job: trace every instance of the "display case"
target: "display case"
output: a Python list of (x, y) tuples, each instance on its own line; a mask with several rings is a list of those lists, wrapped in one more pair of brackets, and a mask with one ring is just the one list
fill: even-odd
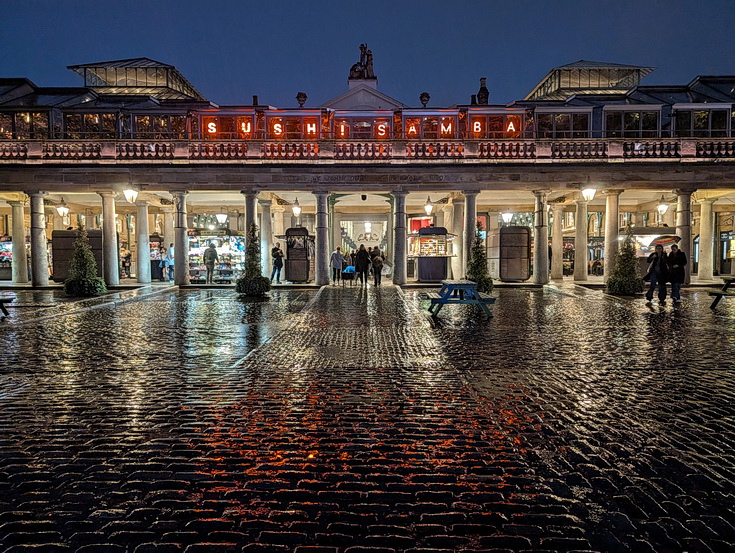
[(0, 280), (12, 280), (12, 241), (0, 241)]
[(422, 282), (436, 282), (446, 279), (448, 274), (448, 260), (451, 256), (450, 247), (454, 235), (448, 233), (444, 227), (424, 227), (419, 230), (418, 234), (408, 235), (408, 258), (416, 258), (418, 273), (418, 280)]
[(161, 255), (160, 248), (163, 244), (163, 238), (158, 234), (156, 233), (149, 236), (150, 257), (151, 271), (151, 280), (163, 280), (162, 268), (160, 264), (162, 258)]
[(189, 253), (188, 257), (189, 265), (190, 282), (195, 284), (200, 283), (206, 283), (206, 269), (203, 259), (204, 251), (211, 243), (215, 244), (218, 260), (214, 268), (213, 282), (221, 284), (233, 284), (245, 267), (245, 237), (240, 233), (226, 231), (192, 229), (188, 231), (189, 247)]

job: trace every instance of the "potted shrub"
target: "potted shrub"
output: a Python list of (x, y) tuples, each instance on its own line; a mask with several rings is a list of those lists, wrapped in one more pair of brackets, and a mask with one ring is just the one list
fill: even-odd
[(467, 279), (476, 282), (478, 291), (488, 293), (493, 290), (493, 281), (489, 275), (486, 250), (482, 242), (482, 238), (480, 233), (482, 229), (481, 223), (478, 221), (476, 225), (476, 231), (468, 262), (467, 271)]
[(64, 290), (66, 295), (74, 297), (88, 297), (101, 295), (107, 293), (107, 288), (104, 279), (97, 276), (97, 265), (92, 251), (90, 246), (86, 228), (80, 224), (77, 230), (77, 236), (74, 245), (74, 253), (70, 265), (70, 276), (64, 283)]
[(618, 251), (614, 268), (606, 283), (606, 292), (613, 295), (630, 296), (642, 293), (644, 289), (644, 283), (641, 277), (639, 264), (635, 254), (635, 248), (633, 244), (633, 227), (629, 224), (626, 228), (626, 235), (622, 245)]
[(245, 272), (236, 280), (236, 289), (237, 293), (244, 296), (259, 297), (263, 297), (271, 288), (270, 280), (266, 277), (262, 275), (261, 260), (261, 252), (260, 239), (257, 225), (253, 222), (248, 231), (246, 239), (247, 243), (245, 261)]

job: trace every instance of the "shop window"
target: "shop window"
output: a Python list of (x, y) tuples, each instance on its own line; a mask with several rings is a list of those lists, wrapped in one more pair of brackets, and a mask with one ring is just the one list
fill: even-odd
[(693, 124), (693, 131), (692, 136), (702, 137), (707, 136), (708, 132), (709, 115), (709, 111), (695, 111), (692, 118)]
[(225, 140), (233, 139), (236, 135), (235, 124), (235, 117), (219, 117), (218, 120), (219, 125), (218, 129), (217, 138)]
[(113, 114), (101, 114), (100, 118), (101, 120), (101, 133), (100, 135), (102, 138), (113, 139), (116, 137), (116, 116)]
[(658, 136), (659, 113), (656, 111), (638, 111), (623, 110), (619, 111), (611, 111), (606, 113), (605, 122), (605, 136), (608, 138), (615, 138), (624, 137), (629, 138), (652, 137)]
[(13, 118), (12, 114), (0, 113), (0, 139), (12, 139), (13, 137), (12, 129), (13, 123)]
[(571, 135), (571, 119), (570, 114), (559, 113), (554, 116), (555, 134), (555, 138), (569, 138)]
[(254, 125), (252, 117), (237, 117), (237, 135), (238, 139), (249, 139), (253, 137), (253, 131)]
[(471, 134), (472, 138), (478, 139), (486, 137), (486, 117), (473, 116), (471, 119)]
[(576, 113), (572, 115), (572, 138), (589, 138), (589, 114), (585, 113)]
[(676, 137), (683, 137), (690, 136), (691, 128), (691, 124), (692, 112), (688, 111), (677, 111), (675, 120), (676, 122)]
[(422, 138), (430, 139), (434, 139), (438, 138), (438, 118), (434, 117), (427, 117), (423, 119), (422, 132)]
[(358, 139), (368, 139), (372, 138), (372, 128), (371, 124), (369, 120), (359, 119), (353, 119), (349, 128), (351, 128), (351, 138)]
[(291, 140), (296, 139), (302, 138), (302, 131), (301, 120), (296, 118), (285, 118), (285, 130), (286, 138)]
[(640, 126), (640, 112), (624, 112), (623, 117), (623, 135), (626, 137), (637, 137)]
[(675, 116), (676, 128), (675, 133), (677, 137), (726, 137), (728, 133), (727, 125), (728, 121), (728, 110), (698, 110), (696, 111), (677, 111)]
[(641, 125), (641, 137), (658, 137), (658, 112), (648, 111), (650, 112), (642, 112)]
[(151, 117), (147, 115), (134, 115), (134, 132), (136, 138), (149, 138), (151, 134)]
[(168, 120), (168, 116), (164, 115), (153, 115), (153, 129), (154, 135), (156, 139), (161, 139), (168, 138), (169, 132)]
[(217, 117), (202, 117), (202, 121), (203, 137), (201, 138), (208, 139), (214, 139), (218, 138), (219, 126)]
[(335, 120), (334, 132), (336, 138), (345, 139), (350, 138), (350, 122), (344, 118), (339, 120)]
[(26, 139), (30, 138), (31, 128), (31, 124), (30, 113), (26, 112), (21, 113), (17, 113), (15, 116), (15, 132), (16, 138), (22, 139)]
[(82, 118), (81, 114), (66, 114), (64, 124), (65, 122), (65, 129), (64, 134), (65, 138), (70, 139), (81, 139), (82, 123)]
[(711, 112), (711, 132), (710, 136), (715, 137), (727, 137), (727, 118), (728, 112), (725, 110), (716, 110)]
[(554, 138), (553, 129), (553, 120), (551, 114), (538, 114), (537, 118), (538, 138)]
[(522, 120), (521, 116), (512, 115), (514, 116), (507, 116), (505, 124), (505, 138), (520, 138), (522, 134)]
[(269, 119), (268, 127), (269, 131), (270, 138), (279, 139), (285, 137), (285, 131), (284, 122), (283, 118), (278, 117), (274, 117)]

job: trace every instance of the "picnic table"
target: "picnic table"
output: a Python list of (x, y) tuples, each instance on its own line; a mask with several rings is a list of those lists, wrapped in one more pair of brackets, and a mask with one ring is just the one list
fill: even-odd
[(724, 283), (720, 290), (712, 290), (708, 291), (708, 295), (714, 296), (714, 300), (710, 306), (710, 308), (714, 309), (721, 299), (726, 296), (735, 296), (735, 290), (731, 291), (728, 290), (735, 281), (735, 277), (721, 277)]
[(457, 280), (443, 280), (439, 292), (431, 292), (426, 294), (427, 299), (431, 302), (428, 310), (435, 317), (444, 305), (453, 304), (465, 304), (476, 305), (482, 309), (488, 317), (493, 317), (488, 305), (495, 303), (495, 298), (486, 293), (478, 291), (476, 282), (464, 279)]

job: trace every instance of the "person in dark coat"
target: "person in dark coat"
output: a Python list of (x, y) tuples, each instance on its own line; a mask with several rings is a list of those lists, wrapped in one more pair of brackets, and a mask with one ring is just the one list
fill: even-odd
[(680, 289), (685, 279), (685, 267), (687, 263), (687, 257), (685, 253), (679, 249), (677, 245), (672, 245), (670, 252), (667, 257), (667, 261), (669, 270), (669, 277), (671, 284), (671, 297), (675, 303), (681, 303), (680, 294)]
[(371, 265), (371, 261), (369, 253), (363, 244), (361, 244), (354, 258), (355, 268), (360, 280), (361, 285), (367, 286), (368, 270)]
[(650, 281), (649, 289), (646, 294), (647, 301), (652, 301), (654, 292), (658, 285), (658, 298), (660, 303), (665, 303), (667, 292), (666, 284), (669, 279), (668, 261), (662, 245), (657, 244), (653, 253), (648, 256), (649, 267), (648, 272), (644, 279)]

